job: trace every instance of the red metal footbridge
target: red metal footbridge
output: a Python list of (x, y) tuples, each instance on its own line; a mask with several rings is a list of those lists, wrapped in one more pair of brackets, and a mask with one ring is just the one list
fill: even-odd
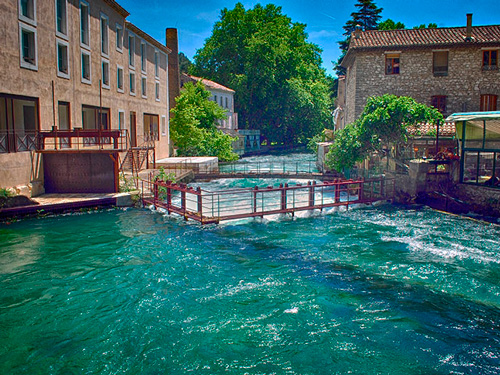
[(297, 211), (318, 210), (342, 206), (347, 209), (354, 204), (367, 204), (392, 199), (394, 195), (394, 180), (383, 177), (368, 179), (350, 180), (336, 179), (319, 183), (309, 181), (305, 184), (281, 184), (276, 187), (272, 186), (221, 190), (213, 191), (188, 186), (158, 179), (152, 177), (147, 181), (143, 181), (143, 205), (166, 210), (168, 214), (174, 213), (183, 216), (185, 220), (192, 219), (203, 224), (218, 223), (222, 221), (258, 217), (262, 217), (266, 215), (287, 214), (294, 215)]

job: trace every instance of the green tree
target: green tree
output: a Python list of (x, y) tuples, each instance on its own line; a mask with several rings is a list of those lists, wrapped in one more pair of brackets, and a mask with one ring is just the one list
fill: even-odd
[(308, 42), (304, 24), (293, 23), (290, 18), (282, 14), (281, 8), (271, 4), (265, 6), (257, 5), (252, 9), (246, 10), (241, 3), (237, 3), (232, 11), (226, 8), (221, 11), (220, 19), (214, 26), (212, 34), (195, 56), (193, 74), (213, 80), (235, 90), (235, 111), (238, 112), (239, 126), (243, 128), (260, 129), (263, 137), (271, 143), (282, 143), (288, 145), (301, 143), (326, 126), (332, 120), (330, 115), (332, 104), (326, 72), (321, 67), (320, 47)]
[(403, 23), (399, 22), (395, 23), (392, 19), (388, 19), (384, 21), (379, 23), (378, 26), (378, 30), (392, 30), (405, 29), (405, 25)]
[(208, 100), (210, 93), (206, 90), (201, 82), (197, 82), (196, 85), (192, 83), (187, 83), (181, 93), (176, 99), (176, 106), (171, 110), (172, 118), (170, 122), (170, 132), (172, 140), (179, 156), (216, 156), (222, 161), (236, 160), (238, 157), (232, 150), (231, 144), (234, 139), (218, 130), (216, 126), (216, 121), (225, 118), (224, 110), (215, 102)]
[(345, 39), (339, 42), (339, 46), (341, 50), (341, 55), (336, 63), (335, 68), (337, 75), (345, 74), (345, 69), (340, 66), (340, 64), (348, 49), (351, 35), (359, 25), (362, 31), (369, 30), (374, 30), (378, 28), (378, 24), (381, 17), (380, 13), (382, 12), (383, 8), (378, 8), (373, 0), (357, 0), (358, 1), (354, 6), (359, 9), (355, 12), (351, 13), (351, 19), (347, 21), (345, 25), (343, 26)]
[(436, 28), (438, 27), (436, 23), (430, 23), (426, 26), (425, 24), (417, 25), (419, 26), (414, 26), (413, 29), (417, 29)]
[(370, 97), (361, 115), (355, 122), (336, 132), (334, 142), (326, 158), (326, 165), (340, 172), (353, 167), (355, 163), (363, 160), (372, 152), (381, 151), (384, 146), (404, 144), (408, 139), (408, 127), (414, 127), (418, 129), (420, 123), (428, 122), (435, 123), (443, 119), (442, 114), (436, 109), (417, 102), (412, 98), (386, 94), (378, 97)]
[(188, 73), (192, 63), (186, 55), (182, 52), (180, 52), (179, 55), (179, 69), (180, 73)]

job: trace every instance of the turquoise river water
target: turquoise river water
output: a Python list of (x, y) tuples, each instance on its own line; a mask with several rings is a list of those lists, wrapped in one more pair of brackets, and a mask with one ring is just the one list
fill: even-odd
[[(306, 213), (294, 218), (281, 216), (204, 226), (146, 209), (115, 209), (22, 220), (8, 225), (0, 223), (0, 374), (410, 374), (500, 374), (500, 227), (425, 209), (384, 205), (318, 213)], [(225, 184), (222, 180), (206, 184), (209, 188)]]

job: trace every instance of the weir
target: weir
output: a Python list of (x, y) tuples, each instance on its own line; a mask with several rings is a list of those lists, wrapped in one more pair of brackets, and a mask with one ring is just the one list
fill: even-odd
[(327, 208), (343, 206), (347, 209), (354, 204), (369, 204), (380, 201), (393, 199), (394, 193), (394, 179), (381, 178), (350, 180), (336, 179), (319, 183), (309, 181), (305, 184), (281, 184), (277, 187), (271, 186), (210, 191), (181, 184), (155, 179), (151, 177), (148, 181), (143, 181), (143, 204), (165, 209), (169, 214), (173, 213), (183, 216), (186, 220), (191, 219), (204, 224), (216, 223), (229, 220), (257, 217), (276, 214), (289, 214), (293, 216), (295, 212), (310, 210), (322, 210)]

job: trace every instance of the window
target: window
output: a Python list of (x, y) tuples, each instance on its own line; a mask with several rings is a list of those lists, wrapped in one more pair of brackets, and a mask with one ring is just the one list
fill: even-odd
[(20, 49), (20, 63), (21, 67), (32, 70), (38, 70), (37, 63), (37, 44), (36, 29), (30, 26), (26, 25), (20, 23), (19, 27)]
[(434, 76), (447, 76), (448, 74), (448, 51), (436, 51), (434, 52), (433, 53), (433, 72)]
[(117, 91), (123, 93), (124, 91), (123, 80), (124, 76), (123, 69), (121, 66), (117, 66)]
[(483, 58), (482, 69), (485, 70), (497, 70), (498, 68), (498, 50), (484, 50), (483, 53)]
[(19, 19), (23, 21), (33, 25), (36, 26), (36, 0), (19, 0)]
[(106, 56), (108, 55), (109, 49), (108, 36), (108, 32), (109, 26), (108, 28), (109, 21), (107, 16), (103, 14), (101, 14), (101, 23), (100, 21), (101, 27), (101, 53)]
[(122, 52), (123, 44), (123, 28), (120, 24), (116, 24), (116, 49), (120, 52)]
[(146, 139), (159, 140), (159, 134), (158, 130), (159, 121), (159, 117), (158, 115), (150, 114), (146, 114), (145, 112), (144, 117), (144, 136)]
[(67, 35), (67, 0), (56, 0), (56, 33), (60, 36), (66, 37)]
[(81, 40), (80, 38), (81, 45), (85, 47), (90, 48), (90, 18), (89, 5), (86, 1), (80, 0), (80, 34)]
[(159, 78), (159, 52), (157, 51), (155, 51), (155, 77)]
[(34, 98), (6, 95), (0, 95), (0, 153), (16, 152), (34, 150), (36, 145), (37, 135), (36, 133), (39, 129), (39, 122), (38, 124), (39, 112), (38, 99)]
[(480, 111), (496, 111), (497, 109), (497, 104), (498, 96), (496, 95), (487, 94), (485, 95), (481, 95), (480, 100)]
[(160, 101), (160, 84), (159, 82), (155, 82), (155, 99), (156, 101)]
[(102, 72), (102, 87), (108, 89), (110, 88), (110, 83), (109, 76), (110, 78), (109, 71), (109, 63), (108, 61), (103, 59), (102, 62), (101, 66)]
[(86, 105), (82, 105), (82, 123), (83, 129), (109, 129), (110, 112), (109, 108), (103, 108)]
[(436, 96), (432, 96), (431, 101), (431, 105), (436, 108), (440, 112), (443, 114), (446, 113), (446, 108), (447, 96), (442, 95), (438, 95)]
[(229, 108), (228, 105), (228, 99), (226, 96), (225, 101), (225, 108)]
[(166, 116), (162, 115), (161, 120), (161, 132), (162, 136), (166, 136), (167, 135), (166, 122)]
[(57, 40), (56, 45), (57, 43), (57, 75), (60, 77), (69, 79), (69, 60), (68, 43), (64, 41)]
[(385, 71), (386, 75), (392, 75), (399, 74), (400, 72), (400, 54), (398, 53), (394, 53), (390, 54), (386, 54), (386, 60), (385, 67), (386, 65)]
[(129, 58), (129, 67), (133, 69), (134, 69), (135, 65), (135, 40), (134, 36), (129, 34), (128, 38)]
[(123, 110), (119, 110), (118, 113), (118, 129), (121, 130), (126, 129), (125, 124), (125, 113)]
[(140, 49), (141, 59), (141, 71), (145, 73), (146, 72), (146, 68), (147, 54), (146, 43), (142, 42), (141, 43)]
[(135, 73), (131, 73), (133, 72), (129, 73), (129, 83), (130, 95), (135, 95)]
[(81, 62), (82, 82), (85, 83), (90, 84), (91, 82), (91, 72), (90, 57), (90, 53), (87, 52), (82, 50), (81, 53)]
[[(70, 121), (70, 103), (58, 101), (58, 129), (65, 131), (70, 130), (71, 126)], [(60, 148), (67, 148), (71, 147), (71, 138), (62, 137), (60, 140)]]
[(147, 81), (146, 77), (141, 77), (141, 89), (142, 97), (145, 98), (147, 97)]
[(217, 95), (214, 95), (214, 102), (217, 103)]

